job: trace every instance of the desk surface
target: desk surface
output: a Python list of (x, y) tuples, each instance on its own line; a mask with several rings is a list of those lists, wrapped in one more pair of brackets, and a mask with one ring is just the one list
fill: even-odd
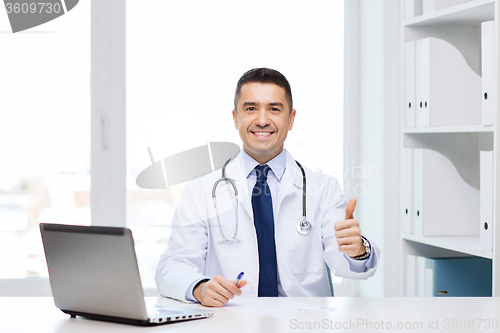
[[(325, 298), (298, 298), (296, 299), (316, 306), (334, 309), (311, 313), (298, 313), (293, 315), (273, 317), (265, 316), (245, 315), (227, 308), (215, 308), (213, 317), (206, 319), (175, 323), (152, 327), (139, 327), (128, 325), (95, 321), (82, 318), (71, 319), (55, 307), (52, 298), (38, 297), (2, 297), (0, 301), (0, 332), (5, 333), (23, 332), (52, 333), (78, 332), (93, 333), (105, 332), (109, 333), (118, 332), (207, 332), (310, 332), (314, 331), (347, 332), (383, 332), (387, 331), (400, 332), (500, 332), (500, 298)], [(157, 303), (186, 307), (202, 307), (196, 304), (185, 304), (169, 299), (159, 298)], [(259, 302), (267, 302), (267, 298), (261, 298)]]

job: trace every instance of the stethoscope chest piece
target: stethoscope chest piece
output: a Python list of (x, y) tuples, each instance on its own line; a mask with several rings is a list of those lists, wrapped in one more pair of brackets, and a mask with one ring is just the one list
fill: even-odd
[(297, 232), (303, 235), (307, 235), (311, 230), (312, 226), (310, 222), (306, 220), (301, 220), (297, 225)]

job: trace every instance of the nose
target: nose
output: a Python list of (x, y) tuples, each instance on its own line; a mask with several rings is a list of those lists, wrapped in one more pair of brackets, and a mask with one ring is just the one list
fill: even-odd
[(255, 123), (257, 126), (264, 127), (268, 125), (269, 125), (269, 118), (267, 113), (265, 109), (260, 109), (257, 113), (257, 117)]

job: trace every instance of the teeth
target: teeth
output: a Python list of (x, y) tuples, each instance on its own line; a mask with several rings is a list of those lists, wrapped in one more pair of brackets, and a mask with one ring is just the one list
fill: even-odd
[(255, 134), (261, 136), (265, 136), (271, 134), (270, 132), (254, 132)]

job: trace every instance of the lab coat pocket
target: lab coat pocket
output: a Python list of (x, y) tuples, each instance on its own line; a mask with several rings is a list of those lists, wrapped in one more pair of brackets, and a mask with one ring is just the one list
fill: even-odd
[(315, 228), (313, 223), (313, 227), (309, 233), (305, 235), (299, 234), (296, 229), (289, 233), (290, 238), (289, 249), (289, 261), (290, 269), (293, 274), (301, 274), (316, 273), (322, 270), (324, 266), (322, 251), (322, 247), (321, 236), (318, 228)]

